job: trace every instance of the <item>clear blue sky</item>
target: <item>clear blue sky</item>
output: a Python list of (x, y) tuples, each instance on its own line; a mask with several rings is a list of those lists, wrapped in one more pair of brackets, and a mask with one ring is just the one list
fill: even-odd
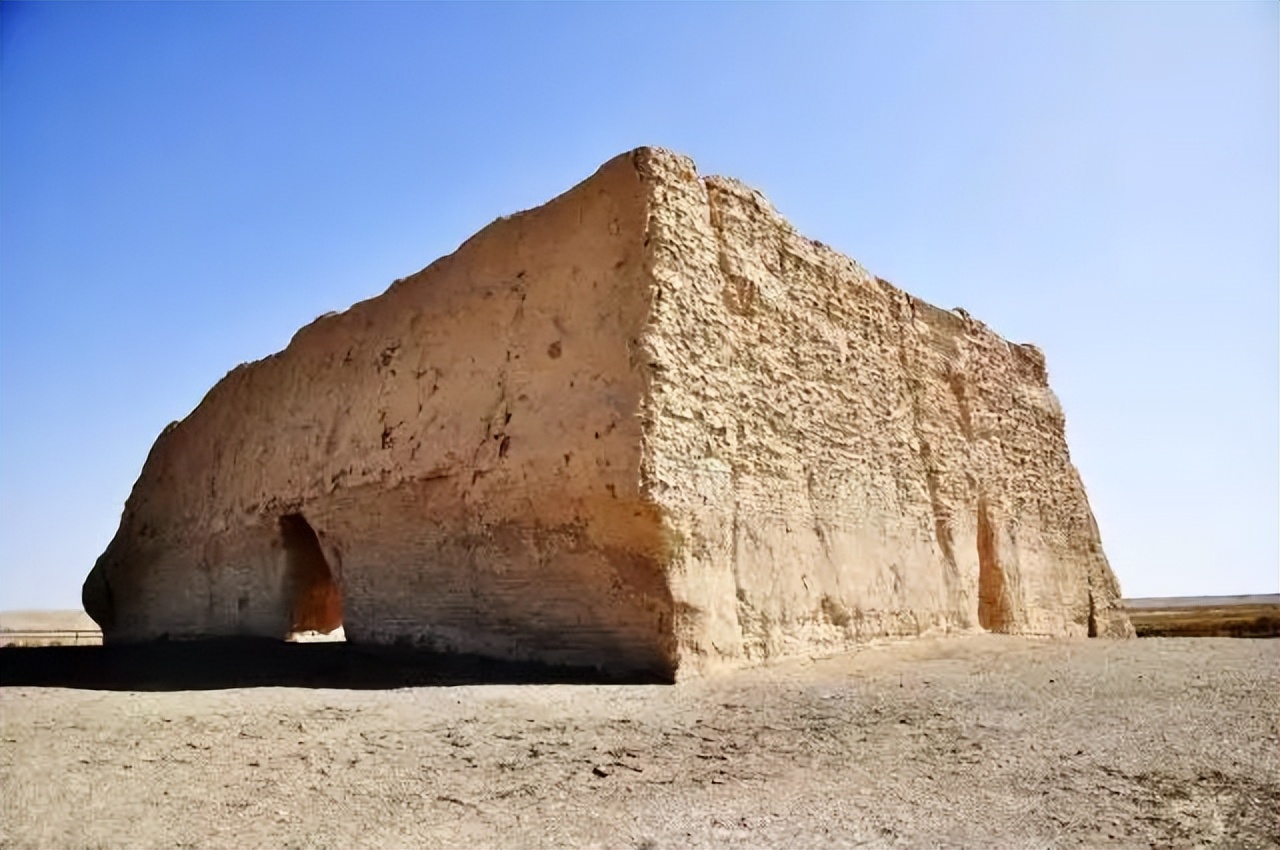
[(762, 190), (800, 230), (853, 256), (874, 272), (943, 307), (961, 306), (1009, 338), (1041, 345), (1068, 418), (1068, 436), (1124, 592), (1129, 596), (1277, 592), (1278, 303), (1280, 6), (1276, 4), (481, 5), (294, 3), (5, 3), (0, 15), (0, 608), (77, 607), (81, 580), (110, 538), (153, 439), (235, 365), (280, 350), (300, 324), (374, 294), (445, 253), (497, 216), (539, 204), (581, 180), (612, 155), (648, 143), (691, 154), (703, 172), (733, 175)]

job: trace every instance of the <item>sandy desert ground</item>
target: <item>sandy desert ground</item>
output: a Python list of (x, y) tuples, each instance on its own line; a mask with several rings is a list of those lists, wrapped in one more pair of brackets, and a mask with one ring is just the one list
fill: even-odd
[[(378, 689), (377, 659), (338, 670), (311, 656), (311, 685), (342, 683), (345, 687), (225, 687), (255, 680), (214, 668), (158, 683), (118, 665), (93, 681), (45, 649), (0, 649), (0, 846), (7, 847), (830, 847), (1280, 847), (1280, 641), (1233, 639), (1033, 640), (983, 635), (896, 643), (833, 657), (793, 661), (675, 685), (468, 684)], [(442, 683), (504, 677), (474, 672), (440, 676)], [(345, 651), (338, 645), (290, 645), (290, 652)], [(83, 688), (24, 685), (44, 676)], [(102, 648), (64, 648), (84, 659)]]

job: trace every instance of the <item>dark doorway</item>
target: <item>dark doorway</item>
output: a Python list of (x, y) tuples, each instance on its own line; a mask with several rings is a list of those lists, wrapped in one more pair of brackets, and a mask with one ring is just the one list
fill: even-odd
[(295, 513), (282, 516), (279, 521), (281, 536), (286, 555), (286, 583), (291, 601), (291, 633), (307, 632), (332, 633), (342, 625), (343, 608), (341, 590), (324, 555), (315, 531), (303, 516)]

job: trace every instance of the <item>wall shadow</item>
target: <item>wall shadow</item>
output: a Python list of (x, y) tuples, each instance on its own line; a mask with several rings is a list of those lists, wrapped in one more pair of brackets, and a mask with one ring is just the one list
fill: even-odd
[(476, 656), (437, 653), (402, 647), (363, 646), (349, 643), (295, 643), (256, 638), (161, 642), (141, 644), (92, 646), (0, 647), (0, 687), (32, 686), (103, 690), (152, 691), (204, 690), (259, 687), (292, 687), (346, 689), (383, 689), (491, 684), (670, 684), (671, 677), (652, 672), (616, 673), (589, 668), (559, 667), (530, 662), (514, 662)]

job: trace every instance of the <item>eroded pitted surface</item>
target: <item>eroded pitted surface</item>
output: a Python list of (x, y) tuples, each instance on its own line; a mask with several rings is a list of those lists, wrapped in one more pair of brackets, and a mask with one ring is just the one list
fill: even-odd
[(657, 287), (648, 344), (654, 362), (644, 467), (656, 502), (664, 506), (679, 547), (672, 566), (682, 644), (701, 660), (769, 657), (888, 635), (983, 628), (999, 632), (1054, 635), (1131, 634), (1079, 477), (1068, 459), (1063, 418), (1038, 349), (1007, 342), (967, 315), (934, 308), (867, 273), (860, 265), (796, 233), (760, 194), (730, 179), (699, 179), (687, 159), (666, 154), (648, 160), (655, 192), (648, 245)]
[(674, 655), (658, 525), (638, 491), (642, 373), (633, 348), (648, 311), (641, 239), (646, 192), (630, 157), (620, 157), (578, 187), (539, 209), (495, 222), (450, 256), (344, 313), (323, 317), (300, 331), (284, 352), (236, 369), (218, 384), (192, 414), (159, 437), (126, 508), (119, 533), (86, 583), (85, 606), (115, 639), (228, 635), (283, 635), (298, 624), (299, 594), (325, 595), (294, 568), (300, 562), (281, 526), (302, 521), (313, 530), (342, 597), (343, 624), (349, 641), (422, 643), (433, 648), (566, 663), (672, 670)]
[(674, 673), (838, 647), (879, 636), (977, 630), (1049, 635), (1130, 634), (1080, 481), (1067, 455), (1062, 416), (1037, 349), (1007, 342), (964, 314), (931, 308), (793, 230), (759, 194), (729, 179), (700, 179), (689, 159), (646, 147), (610, 161), (593, 177), (545, 206), (492, 224), (455, 252), (375, 298), (302, 328), (285, 351), (228, 374), (189, 417), (161, 434), (127, 505), (119, 532), (85, 584), (85, 605), (112, 639), (283, 633), (342, 621), (349, 639), (553, 662)]

